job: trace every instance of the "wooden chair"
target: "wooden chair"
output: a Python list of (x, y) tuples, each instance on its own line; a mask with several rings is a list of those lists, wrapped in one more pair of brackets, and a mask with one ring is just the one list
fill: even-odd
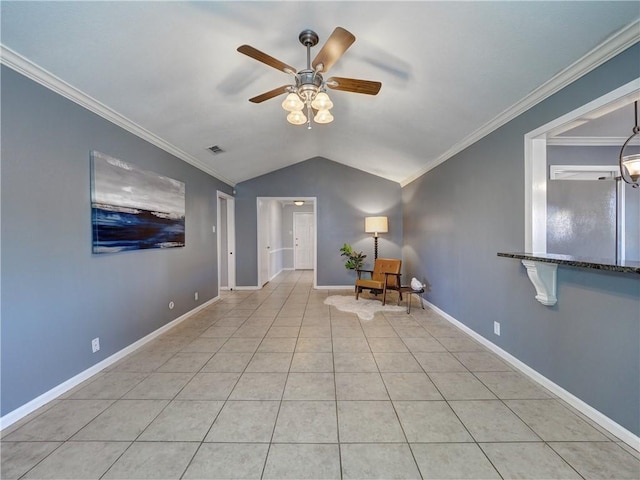
[[(401, 282), (401, 260), (397, 259), (393, 259), (377, 258), (375, 262), (373, 270), (357, 270), (358, 277), (355, 283), (355, 289), (356, 301), (359, 297), (359, 294), (365, 289), (378, 292), (380, 290), (383, 294), (383, 305), (386, 305), (386, 293), (388, 289), (398, 291), (399, 299), (402, 300), (402, 294), (400, 290)], [(362, 273), (369, 273), (371, 278), (369, 279), (362, 278)]]

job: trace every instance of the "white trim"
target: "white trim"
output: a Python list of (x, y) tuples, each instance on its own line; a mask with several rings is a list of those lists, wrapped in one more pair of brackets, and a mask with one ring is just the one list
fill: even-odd
[(275, 278), (281, 273), (284, 271), (284, 268), (281, 268), (280, 270), (269, 278), (269, 282), (270, 282)]
[(239, 291), (246, 291), (259, 290), (262, 288), (258, 286), (237, 286), (233, 289)]
[(604, 63), (639, 41), (640, 37), (637, 32), (640, 25), (640, 20), (636, 20), (612, 35), (599, 45), (526, 96), (518, 102), (469, 135), (439, 156), (434, 159), (429, 160), (425, 166), (399, 183), (402, 188), (450, 158), (531, 108)]
[(524, 135), (525, 193), (525, 251), (532, 253), (546, 253), (546, 230), (547, 212), (546, 195), (547, 179), (546, 156), (547, 134), (595, 111), (619, 102), (623, 99), (629, 99), (629, 104), (640, 91), (640, 78), (636, 78), (628, 83), (528, 133)]
[(46, 392), (18, 408), (1, 417), (0, 418), (0, 430), (1, 430), (13, 424), (73, 388), (85, 381), (105, 368), (113, 364), (169, 330), (206, 307), (220, 300), (219, 295), (168, 323), (119, 351)]
[(447, 313), (425, 299), (422, 299), (424, 304), (442, 316), (448, 321), (456, 326), (511, 365), (537, 383), (544, 387), (618, 438), (640, 453), (640, 438), (636, 435), (552, 381), (493, 343)]
[(552, 146), (614, 146), (620, 148), (629, 137), (589, 137), (567, 136), (555, 136), (547, 139), (547, 145)]
[(618, 244), (616, 246), (620, 260), (626, 260), (626, 194), (625, 181), (616, 181), (616, 191), (618, 198), (618, 211), (616, 213), (618, 219), (617, 230)]
[[(618, 165), (549, 165), (549, 179), (552, 180), (577, 181), (584, 180), (598, 180), (597, 175), (606, 175), (606, 178), (610, 180), (615, 180), (615, 177), (620, 176), (620, 170)], [(586, 174), (587, 178), (584, 178), (578, 175), (582, 173)], [(574, 174), (574, 176), (565, 176), (562, 174)]]
[(319, 286), (315, 286), (314, 289), (323, 290), (335, 290), (350, 289), (354, 289), (354, 284), (350, 284), (352, 285), (339, 285)]
[(529, 232), (532, 236), (525, 239), (525, 251), (546, 253), (547, 249), (547, 147), (545, 138), (534, 139), (529, 142), (525, 141), (529, 148), (525, 148), (525, 219), (531, 218), (526, 222), (529, 226)]
[(234, 187), (236, 182), (224, 177), (204, 162), (187, 153), (137, 124), (104, 104), (100, 102), (51, 73), (0, 43), (0, 62), (8, 67), (58, 94), (68, 99), (114, 124), (190, 164), (208, 174)]

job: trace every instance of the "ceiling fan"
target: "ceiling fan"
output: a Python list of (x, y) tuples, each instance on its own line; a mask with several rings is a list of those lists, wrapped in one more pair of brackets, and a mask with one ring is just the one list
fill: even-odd
[[(341, 27), (337, 27), (332, 33), (313, 61), (311, 63), (311, 48), (320, 42), (317, 33), (308, 29), (302, 31), (299, 35), (299, 42), (307, 48), (307, 61), (306, 68), (299, 71), (292, 67), (248, 45), (239, 46), (237, 51), (263, 63), (293, 76), (294, 80), (293, 84), (281, 86), (250, 99), (249, 102), (260, 103), (288, 92), (289, 94), (282, 104), (283, 108), (289, 112), (287, 119), (290, 123), (297, 125), (308, 123), (308, 128), (311, 128), (312, 111), (314, 111), (313, 119), (317, 123), (329, 123), (334, 119), (329, 110), (334, 106), (326, 92), (326, 88), (343, 91), (372, 95), (376, 95), (382, 86), (381, 82), (340, 77), (332, 77), (325, 80), (323, 76), (337, 61), (355, 41), (355, 36)], [(307, 116), (303, 113), (306, 108)]]

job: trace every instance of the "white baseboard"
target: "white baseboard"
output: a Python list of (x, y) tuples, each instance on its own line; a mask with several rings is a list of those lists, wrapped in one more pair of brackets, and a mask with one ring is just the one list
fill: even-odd
[(234, 290), (241, 291), (260, 290), (261, 288), (262, 287), (254, 286), (236, 286), (232, 289)]
[(105, 368), (111, 365), (177, 325), (206, 307), (220, 300), (219, 295), (168, 323), (112, 355), (78, 374), (53, 388), (18, 408), (1, 417), (0, 418), (0, 431), (9, 426), (73, 388), (85, 381)]
[(343, 286), (337, 285), (321, 286), (317, 286), (313, 287), (316, 289), (329, 290), (342, 290), (349, 289), (353, 290), (354, 289), (354, 285), (352, 284), (350, 285), (341, 285)]
[(534, 381), (550, 391), (589, 418), (627, 444), (632, 448), (640, 452), (640, 438), (599, 411), (594, 408), (538, 372), (482, 336), (436, 306), (424, 299), (422, 299), (425, 305), (438, 313), (450, 322), (459, 328), (496, 354), (508, 363), (526, 375)]
[(282, 273), (284, 269), (280, 269), (280, 270), (269, 278), (269, 282), (270, 282), (275, 278), (281, 273)]

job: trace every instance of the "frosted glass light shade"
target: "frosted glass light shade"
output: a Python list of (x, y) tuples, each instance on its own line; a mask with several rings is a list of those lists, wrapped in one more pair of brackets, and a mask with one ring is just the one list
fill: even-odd
[(388, 218), (385, 216), (379, 216), (377, 217), (365, 217), (365, 233), (374, 233), (375, 237), (379, 233), (388, 233)]
[(292, 124), (296, 125), (300, 125), (304, 124), (307, 120), (306, 116), (301, 112), (303, 111), (291, 111), (287, 116), (287, 121)]
[(630, 177), (636, 182), (640, 177), (640, 154), (634, 154), (632, 155), (624, 156), (622, 160), (622, 165), (626, 168), (628, 172)]
[(330, 112), (329, 110), (319, 110), (317, 114), (314, 117), (314, 121), (317, 123), (322, 124), (326, 124), (331, 122), (335, 119), (334, 118)]
[(304, 104), (297, 94), (292, 92), (288, 94), (282, 104), (282, 108), (287, 111), (291, 112), (298, 111), (302, 110), (304, 108)]
[[(333, 104), (328, 95), (324, 92), (319, 92), (316, 96), (312, 102), (311, 107), (317, 110), (328, 110), (333, 108)], [(322, 123), (321, 121), (317, 123)], [(323, 122), (326, 123), (328, 122)]]

